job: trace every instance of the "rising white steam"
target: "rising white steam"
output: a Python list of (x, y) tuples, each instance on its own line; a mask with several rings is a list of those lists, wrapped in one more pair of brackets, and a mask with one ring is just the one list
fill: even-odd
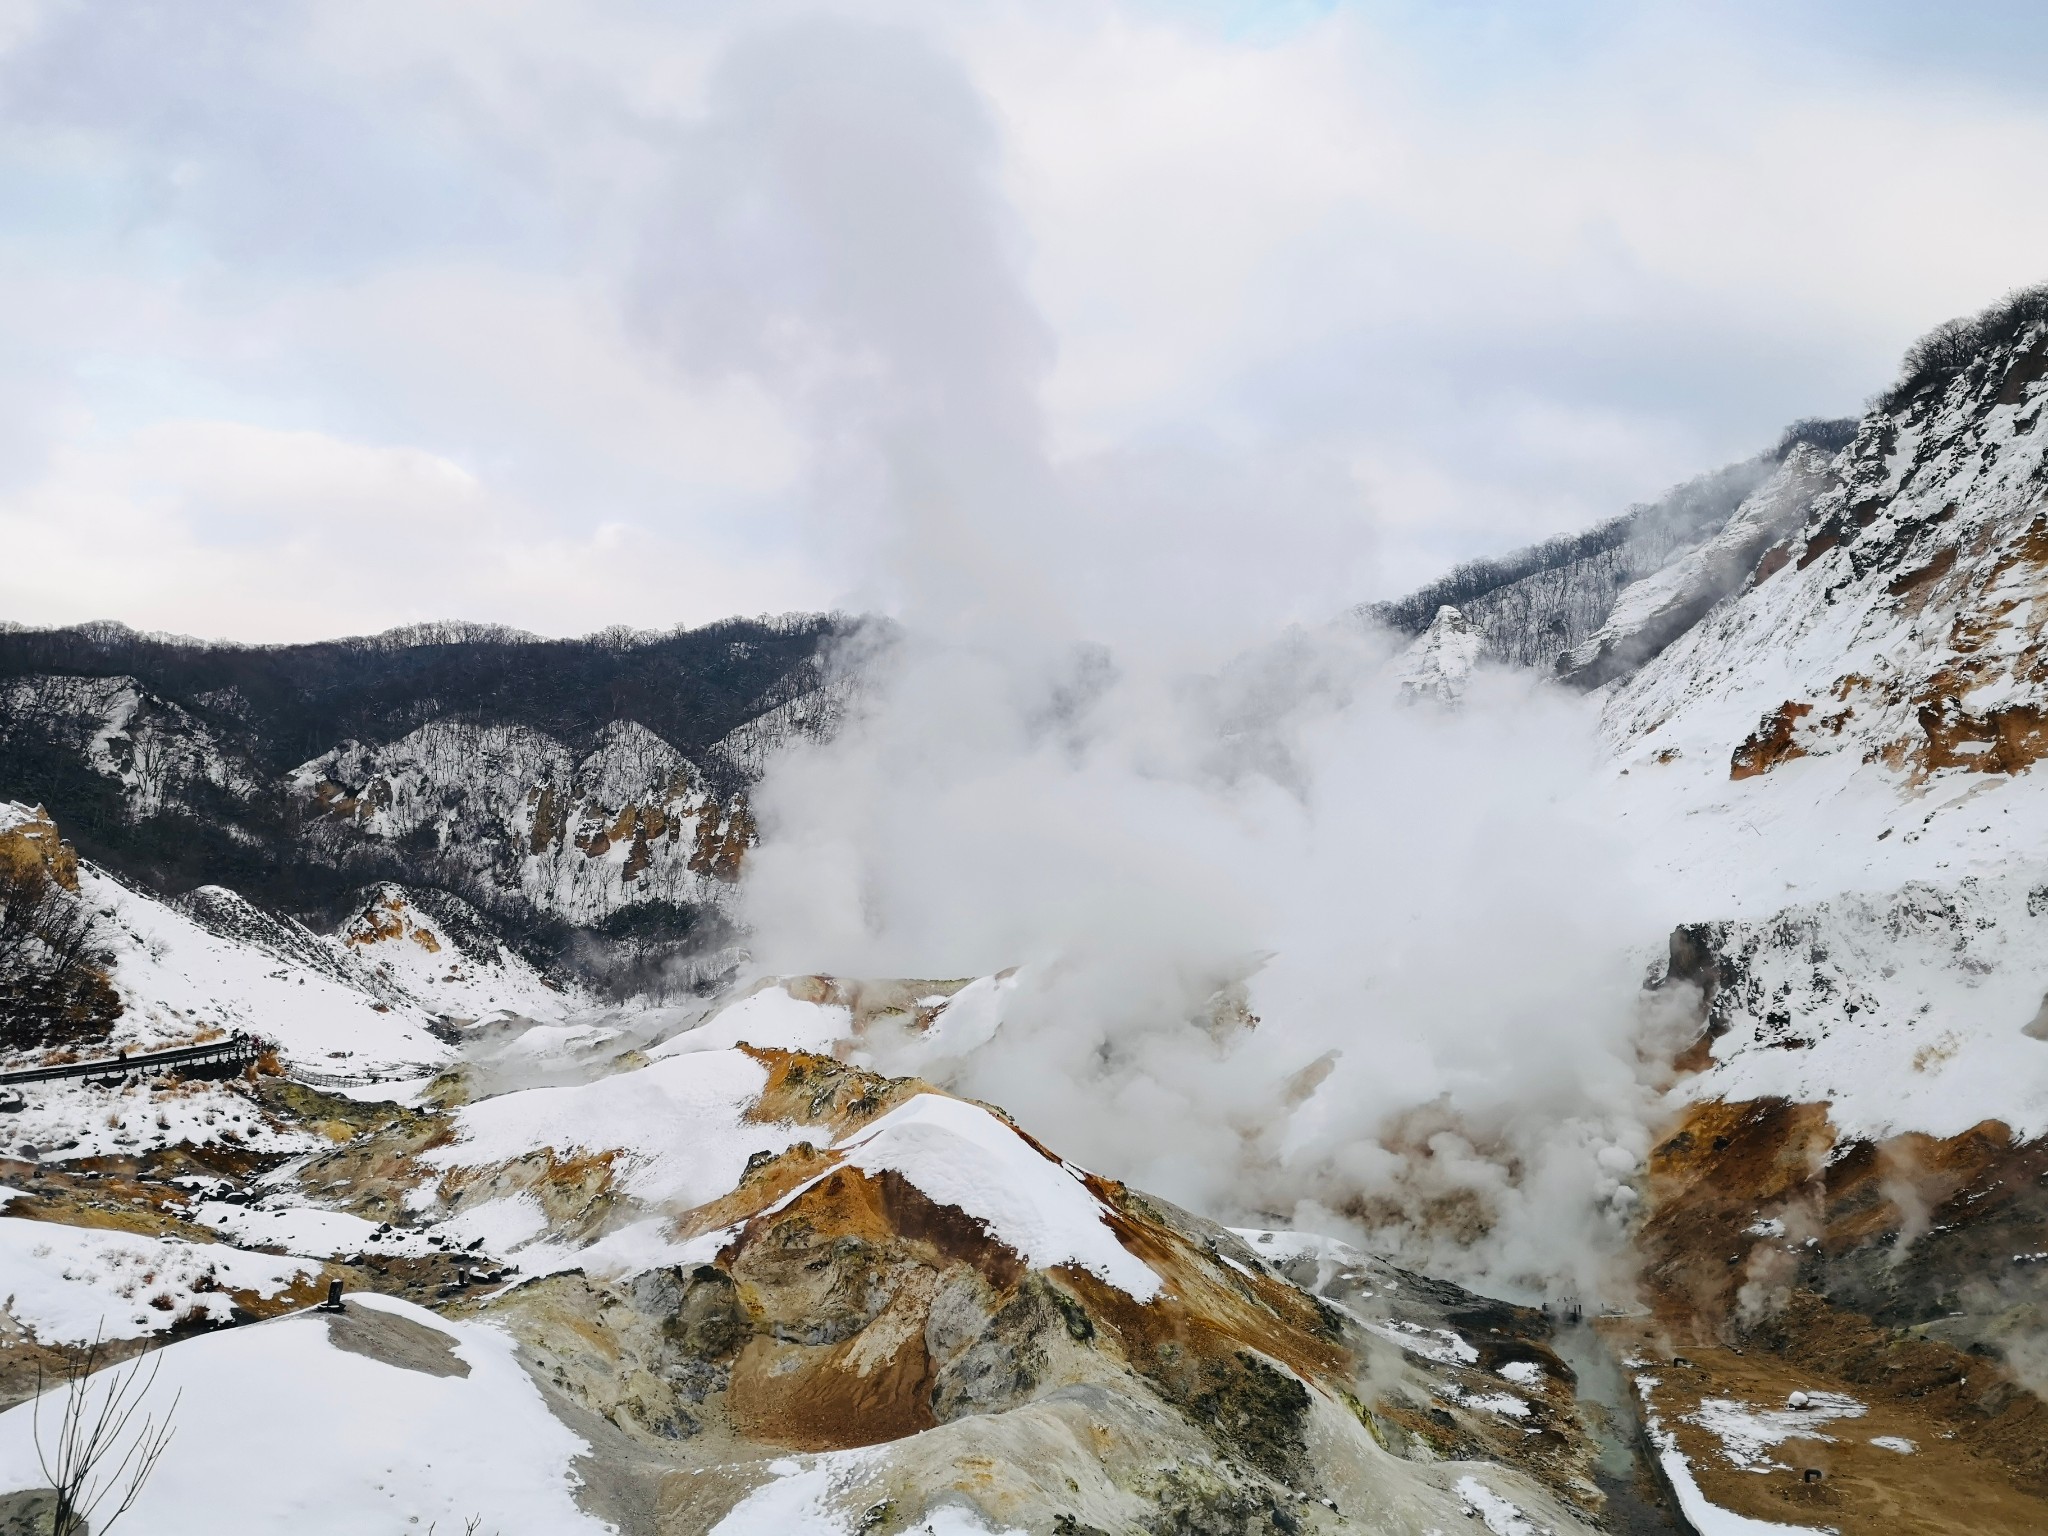
[[(1596, 747), (1583, 701), (1484, 673), (1461, 710), (1402, 705), (1386, 673), (1387, 643), (1348, 626), (1285, 626), (1302, 611), (1336, 612), (1363, 545), (1362, 517), (1340, 473), (1152, 444), (1078, 465), (1048, 459), (1033, 398), (1049, 344), (1029, 302), (999, 188), (998, 139), (961, 71), (908, 35), (826, 22), (751, 37), (726, 58), (646, 262), (642, 312), (684, 366), (745, 370), (772, 383), (811, 433), (818, 530), (897, 625), (842, 660), (865, 678), (861, 715), (832, 745), (792, 751), (757, 793), (764, 836), (742, 892), (758, 965), (770, 971), (958, 978), (1021, 967), (984, 1036), (877, 1054), (995, 1102), (1075, 1158), (1211, 1214), (1319, 1224), (1503, 1286), (1599, 1287), (1645, 1139), (1638, 942), (1659, 922), (1590, 788)], [(1122, 536), (1121, 501), (1146, 501), (1149, 547)], [(1187, 506), (1184, 536), (1157, 543), (1160, 503)]]

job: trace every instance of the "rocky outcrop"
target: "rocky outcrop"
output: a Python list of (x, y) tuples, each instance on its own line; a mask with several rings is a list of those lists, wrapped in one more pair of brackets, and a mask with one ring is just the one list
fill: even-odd
[(2023, 1532), (2038, 1529), (2048, 1507), (2048, 1414), (2038, 1356), (2048, 1296), (2048, 1265), (2034, 1260), (2048, 1234), (2048, 1205), (2040, 1191), (2048, 1144), (1991, 1121), (1951, 1137), (1841, 1135), (1823, 1105), (1775, 1100), (1700, 1103), (1669, 1127), (1650, 1160), (1641, 1246), (1649, 1316), (1604, 1323), (1666, 1443), (1714, 1506), (1753, 1519), (1950, 1532)]
[(614, 722), (601, 732), (595, 749), (579, 757), (545, 733), (517, 727), (484, 727), (437, 721), (383, 747), (351, 742), (295, 769), (286, 781), (308, 811), (308, 834), (328, 856), (344, 866), (376, 849), (428, 846), (428, 867), (444, 882), (497, 910), (523, 907), (591, 927), (637, 903), (686, 908), (719, 905), (738, 874), (755, 835), (743, 791), (720, 799), (676, 749), (633, 721)]
[(14, 1052), (52, 1045), (67, 1046), (104, 1038), (122, 1011), (122, 1002), (110, 979), (96, 915), (80, 897), (78, 857), (42, 808), (0, 801), (0, 1046)]
[(62, 835), (43, 807), (0, 801), (0, 868), (16, 879), (42, 878), (69, 893), (78, 891), (78, 859), (74, 848)]

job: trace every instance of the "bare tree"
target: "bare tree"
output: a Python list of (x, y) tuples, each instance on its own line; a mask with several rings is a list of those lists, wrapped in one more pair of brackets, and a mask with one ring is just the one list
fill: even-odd
[[(39, 1417), (44, 1383), (39, 1369), (32, 1423), (39, 1463), (57, 1497), (51, 1536), (103, 1536), (135, 1502), (173, 1436), (172, 1420), (181, 1394), (174, 1396), (159, 1422), (152, 1410), (131, 1433), (131, 1424), (153, 1389), (162, 1356), (153, 1352), (146, 1367), (141, 1358), (94, 1380), (103, 1342), (97, 1331), (91, 1346), (68, 1361), (63, 1372), (65, 1403), (52, 1445), (46, 1447)], [(90, 1522), (110, 1497), (117, 1502), (97, 1525)]]

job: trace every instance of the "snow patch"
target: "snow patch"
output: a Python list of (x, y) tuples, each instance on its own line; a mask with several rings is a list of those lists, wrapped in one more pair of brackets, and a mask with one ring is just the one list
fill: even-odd
[(870, 1172), (896, 1171), (938, 1204), (955, 1206), (985, 1223), (992, 1236), (1015, 1250), (1035, 1268), (1074, 1263), (1144, 1302), (1160, 1291), (1158, 1275), (1121, 1245), (1105, 1219), (1107, 1210), (1069, 1165), (1048, 1156), (985, 1108), (934, 1093), (919, 1095), (842, 1142), (848, 1164)]
[[(461, 1531), (468, 1517), (481, 1515), (483, 1531), (547, 1531), (553, 1536), (602, 1536), (610, 1528), (577, 1507), (575, 1461), (591, 1448), (553, 1415), (518, 1360), (513, 1339), (491, 1326), (456, 1322), (390, 1297), (358, 1296), (349, 1301), (351, 1312), (387, 1315), (406, 1328), (442, 1334), (467, 1374), (439, 1375), (393, 1365), (334, 1345), (327, 1316), (307, 1312), (192, 1339), (164, 1348), (149, 1403), (166, 1406), (177, 1395), (177, 1434), (134, 1508), (130, 1525), (153, 1536), (218, 1536), (222, 1532), (293, 1532), (295, 1536), (360, 1536), (367, 1531)], [(28, 1403), (0, 1415), (0, 1487), (40, 1487)]]
[(1439, 1364), (1452, 1365), (1474, 1365), (1479, 1357), (1477, 1349), (1452, 1330), (1428, 1328), (1418, 1324), (1397, 1320), (1388, 1322), (1367, 1324), (1368, 1330), (1396, 1344), (1406, 1351)]
[(1867, 1410), (1859, 1401), (1841, 1394), (1817, 1392), (1793, 1394), (1794, 1403), (1781, 1410), (1760, 1410), (1740, 1401), (1707, 1398), (1683, 1418), (1715, 1435), (1725, 1459), (1742, 1470), (1760, 1473), (1787, 1469), (1769, 1455), (1770, 1449), (1792, 1438), (1832, 1441), (1832, 1437), (1821, 1432), (1818, 1426), (1838, 1419), (1861, 1417)]
[(1454, 1487), (1469, 1509), (1476, 1512), (1492, 1536), (1542, 1536), (1539, 1527), (1525, 1517), (1518, 1506), (1494, 1492), (1476, 1478), (1468, 1475), (1460, 1478)]
[(250, 1291), (267, 1298), (319, 1272), (316, 1266), (212, 1244), (195, 1244), (128, 1232), (68, 1226), (0, 1216), (0, 1288), (5, 1313), (44, 1343), (88, 1344), (97, 1333), (107, 1338), (132, 1338), (165, 1331), (179, 1321), (199, 1317), (216, 1324), (229, 1322), (233, 1307), (230, 1291)]

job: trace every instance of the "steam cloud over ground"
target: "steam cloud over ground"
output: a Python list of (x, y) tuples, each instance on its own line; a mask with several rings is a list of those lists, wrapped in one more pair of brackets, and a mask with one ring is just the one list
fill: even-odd
[[(962, 71), (907, 35), (833, 22), (754, 35), (722, 62), (697, 160), (685, 153), (670, 220), (645, 260), (643, 309), (684, 365), (756, 376), (804, 405), (817, 523), (895, 616), (841, 659), (861, 680), (856, 719), (833, 745), (798, 750), (774, 767), (756, 800), (765, 836), (743, 894), (764, 971), (955, 977), (1020, 967), (994, 1028), (944, 1062), (878, 1045), (878, 1061), (996, 1101), (1080, 1160), (1209, 1213), (1317, 1225), (1510, 1288), (1614, 1289), (1604, 1260), (1645, 1141), (1640, 957), (1614, 935), (1654, 940), (1657, 914), (1588, 786), (1595, 743), (1581, 701), (1484, 674), (1465, 710), (1400, 703), (1380, 638), (1307, 618), (1335, 612), (1370, 523), (1332, 466), (1247, 463), (1219, 445), (1144, 445), (1073, 463), (1048, 458), (1033, 397), (1048, 345), (1019, 279), (1013, 227), (994, 189), (995, 132)], [(1185, 504), (1185, 534), (1163, 561), (1130, 558), (1118, 541), (1121, 510)], [(1268, 513), (1258, 545), (1210, 537), (1209, 509)]]

